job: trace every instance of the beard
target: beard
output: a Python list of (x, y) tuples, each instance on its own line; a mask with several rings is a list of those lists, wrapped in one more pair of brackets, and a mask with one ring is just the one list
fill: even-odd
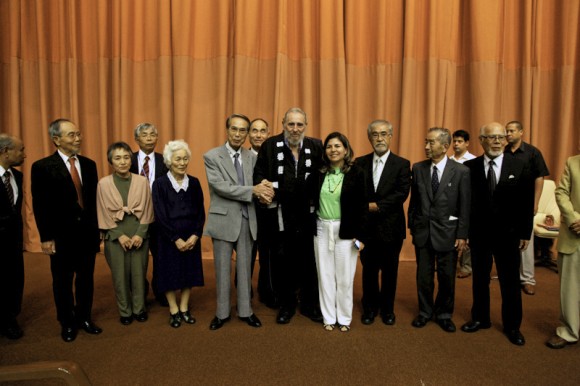
[(300, 144), (303, 140), (305, 136), (304, 133), (301, 133), (299, 138), (297, 139), (296, 139), (293, 137), (291, 137), (288, 131), (284, 130), (284, 138), (287, 140), (288, 144), (294, 147), (299, 146)]

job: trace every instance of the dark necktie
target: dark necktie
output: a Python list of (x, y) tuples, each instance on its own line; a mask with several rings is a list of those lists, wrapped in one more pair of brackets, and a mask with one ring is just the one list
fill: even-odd
[[(235, 155), (234, 153), (234, 164), (236, 171), (238, 179), (238, 183), (240, 186), (244, 186), (245, 184), (243, 172), (239, 159), (240, 154), (236, 153)], [(242, 207), (242, 213), (244, 218), (248, 218), (248, 211), (247, 204), (243, 202)]]
[(433, 195), (435, 195), (438, 189), (440, 183), (438, 177), (438, 170), (436, 166), (433, 166), (433, 170), (431, 183)]
[(7, 192), (7, 196), (9, 201), (12, 206), (14, 206), (14, 192), (10, 181), (11, 175), (10, 171), (7, 170), (4, 175), (4, 181), (3, 181)]
[(82, 185), (78, 171), (75, 165), (76, 157), (73, 156), (69, 158), (71, 176), (77, 193), (78, 201), (78, 202), (82, 209), (84, 207), (82, 191)]
[(495, 164), (493, 160), (490, 160), (488, 169), (487, 178), (488, 186), (490, 194), (491, 195), (493, 195), (495, 188), (497, 184), (496, 175), (493, 169), (493, 167)]
[(142, 168), (141, 175), (145, 176), (149, 181), (149, 156), (147, 156), (144, 158), (144, 162)]

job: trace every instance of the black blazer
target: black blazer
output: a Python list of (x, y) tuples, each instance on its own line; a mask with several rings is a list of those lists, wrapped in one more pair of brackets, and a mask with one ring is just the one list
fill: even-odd
[(469, 238), (471, 246), (484, 245), (492, 241), (510, 240), (529, 240), (532, 231), (533, 221), (533, 211), (534, 193), (529, 184), (531, 176), (527, 167), (522, 161), (513, 157), (503, 157), (502, 166), (499, 179), (492, 198), (489, 193), (484, 165), (484, 157), (480, 156), (463, 164), (471, 170), (471, 188), (472, 194)]
[[(262, 144), (254, 170), (254, 184), (260, 183), (264, 178), (275, 184), (275, 194), (274, 201), (282, 206), (282, 211), (285, 230), (289, 231), (302, 229), (302, 225), (310, 221), (309, 202), (306, 186), (306, 179), (308, 175), (319, 169), (322, 165), (322, 142), (318, 139), (304, 137), (303, 144), (300, 152), (297, 167), (294, 161), (292, 152), (284, 143), (284, 133), (269, 138)], [(278, 230), (278, 219), (277, 208), (272, 208), (266, 211), (266, 220), (272, 230)]]
[(409, 161), (391, 152), (385, 165), (379, 181), (377, 190), (375, 193), (373, 182), (373, 153), (357, 158), (356, 163), (363, 171), (365, 178), (365, 183), (367, 199), (367, 210), (368, 208), (368, 202), (376, 202), (379, 207), (379, 211), (369, 213), (368, 218), (368, 234), (371, 239), (386, 243), (402, 240), (406, 238), (406, 223), (403, 205), (409, 194), (411, 184), (410, 165)]
[[(164, 162), (163, 155), (154, 151), (155, 163), (155, 172), (154, 174), (156, 179), (168, 172), (168, 169)], [(131, 158), (131, 163), (130, 172), (135, 174), (139, 174), (138, 157), (138, 152), (133, 152)]]
[(8, 194), (1, 180), (2, 185), (0, 187), (0, 240), (2, 240), (22, 251), (23, 235), (23, 225), (21, 211), (22, 210), (23, 194), (22, 186), (23, 176), (21, 172), (12, 168), (7, 169), (10, 171), (17, 185), (18, 191), (18, 197), (14, 207), (8, 200)]
[[(366, 222), (368, 213), (368, 202), (365, 190), (360, 188), (364, 185), (364, 175), (362, 170), (354, 164), (349, 171), (345, 174), (342, 186), (340, 201), (341, 213), (341, 222), (338, 236), (342, 239), (351, 239), (355, 238), (365, 243), (368, 238)], [(316, 212), (320, 206), (320, 192), (326, 174), (318, 170), (309, 175), (307, 184), (312, 206), (314, 207), (311, 218), (311, 226), (313, 235), (316, 235)]]
[(465, 166), (452, 160), (448, 159), (440, 180), (440, 185), (435, 195), (433, 195), (431, 185), (431, 169), (432, 161), (428, 159), (413, 165), (412, 176), (411, 198), (408, 211), (409, 225), (413, 239), (413, 244), (419, 247), (424, 247), (429, 240), (436, 251), (450, 251), (454, 249), (455, 239), (468, 239), (471, 192), (470, 170)]
[(31, 189), (33, 201), (33, 209), (40, 236), (42, 242), (54, 240), (58, 252), (74, 252), (78, 250), (98, 252), (100, 242), (96, 211), (96, 192), (98, 180), (97, 168), (95, 162), (85, 157), (77, 155), (81, 170), (82, 189), (84, 208), (79, 205), (76, 190), (69, 171), (59, 154), (55, 152), (54, 154), (33, 163), (31, 171)]

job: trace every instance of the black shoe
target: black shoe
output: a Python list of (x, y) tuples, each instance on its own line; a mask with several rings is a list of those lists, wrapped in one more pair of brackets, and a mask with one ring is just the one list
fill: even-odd
[(120, 323), (124, 325), (130, 325), (133, 321), (133, 317), (131, 316), (125, 316), (127, 317), (121, 316), (120, 319)]
[(510, 342), (515, 345), (521, 346), (525, 345), (525, 339), (524, 337), (519, 330), (510, 330), (508, 331), (504, 331)]
[(317, 323), (322, 323), (323, 321), (323, 317), (321, 312), (319, 308), (315, 306), (315, 308), (309, 311), (303, 312), (301, 313), (305, 316), (309, 318), (313, 321)]
[(73, 327), (67, 326), (68, 327), (63, 326), (61, 330), (61, 335), (62, 339), (66, 342), (71, 342), (75, 340), (77, 335), (77, 329)]
[(294, 315), (294, 311), (287, 309), (282, 308), (279, 312), (277, 316), (276, 323), (281, 324), (288, 324)]
[(137, 321), (140, 322), (144, 322), (148, 320), (148, 315), (146, 311), (144, 311), (138, 314), (133, 314), (133, 318)]
[(240, 320), (246, 322), (249, 326), (256, 327), (261, 327), (262, 325), (260, 321), (256, 315), (254, 314), (253, 314), (248, 317), (239, 317)]
[(425, 326), (426, 324), (430, 319), (431, 318), (427, 318), (422, 315), (418, 315), (412, 322), (412, 326), (417, 328), (421, 328)]
[(461, 328), (462, 331), (469, 333), (477, 332), (481, 329), (488, 329), (492, 326), (490, 322), (480, 322), (475, 320), (471, 320), (463, 325)]
[(227, 322), (231, 320), (230, 316), (226, 317), (225, 319), (221, 319), (216, 316), (212, 320), (209, 327), (211, 331), (212, 330), (216, 330), (221, 328)]
[(192, 316), (189, 310), (184, 311), (186, 312), (181, 312), (180, 310), (181, 318), (181, 319), (187, 323), (188, 324), (194, 324), (196, 323), (196, 319)]
[(174, 328), (177, 328), (181, 326), (182, 319), (181, 318), (180, 312), (176, 312), (175, 314), (171, 314), (170, 312), (170, 317), (169, 322), (170, 326)]
[(376, 317), (376, 313), (372, 311), (365, 311), (362, 316), (361, 318), (361, 322), (366, 325), (370, 325), (370, 324), (374, 323), (375, 317)]
[(396, 317), (394, 313), (388, 313), (382, 315), (382, 322), (386, 325), (394, 325), (396, 320)]
[(100, 328), (96, 325), (90, 320), (86, 320), (79, 323), (79, 327), (83, 329), (86, 332), (90, 334), (98, 335), (98, 334), (102, 333), (102, 329)]
[(447, 332), (451, 333), (456, 332), (456, 327), (452, 320), (450, 319), (439, 319), (438, 318), (437, 323), (445, 332)]

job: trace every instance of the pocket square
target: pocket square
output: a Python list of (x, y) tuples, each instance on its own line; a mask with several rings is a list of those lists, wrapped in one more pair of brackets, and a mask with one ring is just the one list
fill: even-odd
[(513, 175), (509, 175), (508, 179), (513, 179), (516, 177)]

